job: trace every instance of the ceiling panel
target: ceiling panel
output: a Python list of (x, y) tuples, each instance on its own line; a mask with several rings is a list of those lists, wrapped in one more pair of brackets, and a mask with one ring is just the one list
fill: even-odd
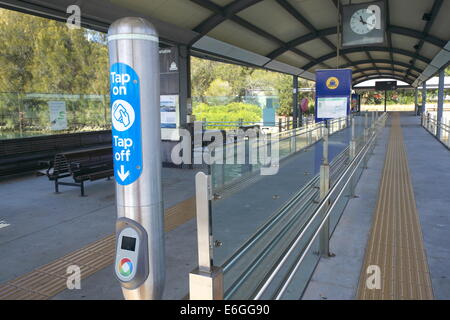
[(313, 57), (317, 58), (324, 55), (329, 53), (333, 50), (322, 41), (318, 39), (311, 41), (296, 47), (297, 48)]
[(428, 58), (431, 60), (441, 51), (441, 49), (433, 45), (431, 45), (427, 43), (425, 43), (419, 53), (419, 54)]
[(249, 50), (262, 55), (266, 55), (278, 47), (278, 45), (273, 42), (266, 39), (233, 22), (229, 21), (225, 21), (212, 30), (208, 35), (209, 36), (217, 39), (240, 47), (244, 49)]
[(211, 0), (209, 1), (213, 2), (218, 5), (223, 7), (235, 1), (233, 0)]
[(267, 0), (256, 4), (238, 13), (238, 16), (244, 19), (267, 32), (268, 32), (285, 42), (287, 42), (303, 34), (308, 33), (308, 29), (299, 22), (290, 14), (280, 6), (274, 0)]
[(294, 7), (318, 30), (320, 30), (334, 26), (337, 24), (337, 9), (333, 4), (331, 0), (288, 0), (290, 4)]
[(350, 53), (345, 55), (351, 60), (354, 61), (364, 60), (367, 60), (368, 58), (367, 54), (364, 52), (357, 52), (355, 53)]
[(301, 67), (309, 62), (308, 60), (290, 51), (288, 51), (278, 57), (277, 58), (276, 60), (289, 64), (290, 64), (297, 67)]
[(176, 25), (180, 27), (191, 29), (195, 28), (199, 24), (213, 14), (211, 11), (200, 6), (199, 6), (193, 2), (185, 0), (154, 0), (150, 1), (134, 0), (111, 0), (111, 2), (135, 11), (144, 15), (149, 15), (153, 17)]
[(415, 38), (397, 34), (392, 34), (392, 46), (396, 48), (399, 48), (410, 51), (415, 51), (414, 46), (420, 41)]
[(450, 1), (446, 0), (444, 0), (442, 5), (437, 16), (433, 25), (430, 30), (429, 34), (430, 34), (441, 39), (447, 40), (450, 39), (450, 21), (449, 17), (450, 9)]
[(433, 0), (389, 0), (390, 12), (390, 23), (393, 25), (405, 27), (410, 28), (416, 30), (423, 30), (425, 26), (426, 22), (422, 18), (424, 13), (428, 13), (431, 9), (433, 4)]

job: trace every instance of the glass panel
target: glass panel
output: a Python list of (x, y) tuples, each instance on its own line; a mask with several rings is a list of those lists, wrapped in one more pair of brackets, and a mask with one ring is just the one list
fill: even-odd
[[(264, 167), (257, 165), (248, 162), (251, 157), (245, 156), (245, 163), (214, 164), (210, 167), (213, 179), (212, 226), (214, 245), (213, 254), (214, 265), (224, 267), (224, 282), (226, 297), (235, 299), (249, 298), (256, 288), (289, 245), (313, 213), (319, 202), (318, 175), (323, 155), (322, 140), (313, 142), (321, 137), (320, 126), (316, 124), (308, 130), (304, 128), (282, 133), (280, 145), (280, 163), (278, 172), (274, 175), (262, 175), (261, 171)], [(349, 152), (348, 147), (351, 137), (350, 127), (337, 132), (329, 137), (329, 158), (335, 181), (343, 171), (348, 163)], [(245, 144), (245, 151), (249, 152), (250, 144), (248, 139)], [(236, 154), (230, 159), (237, 160)], [(277, 139), (276, 133), (272, 138)]]
[(0, 139), (9, 139), (25, 137), (87, 131), (107, 130), (110, 129), (110, 118), (109, 95), (85, 95), (65, 94), (43, 93), (28, 93), (24, 94), (8, 93), (0, 93)]

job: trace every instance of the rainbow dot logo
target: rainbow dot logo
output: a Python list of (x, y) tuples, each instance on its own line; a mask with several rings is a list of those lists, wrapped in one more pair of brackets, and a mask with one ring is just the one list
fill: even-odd
[(130, 276), (133, 270), (133, 265), (130, 259), (126, 258), (122, 258), (124, 259), (121, 259), (118, 266), (120, 274), (125, 277)]

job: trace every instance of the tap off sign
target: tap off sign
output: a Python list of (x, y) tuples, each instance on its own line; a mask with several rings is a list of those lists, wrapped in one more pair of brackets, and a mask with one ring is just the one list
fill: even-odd
[(111, 66), (110, 75), (110, 84), (113, 149), (115, 179), (118, 184), (123, 185), (129, 185), (138, 179), (142, 171), (141, 125), (140, 116), (140, 99), (139, 78), (135, 71), (129, 66), (123, 63), (116, 63)]

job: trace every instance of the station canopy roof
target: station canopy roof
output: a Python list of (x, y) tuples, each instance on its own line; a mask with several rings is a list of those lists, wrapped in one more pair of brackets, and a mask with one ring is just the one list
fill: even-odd
[[(337, 60), (337, 24), (338, 0), (128, 0), (91, 0), (87, 1), (59, 0), (0, 0), (0, 6), (64, 21), (69, 15), (66, 10), (69, 5), (78, 4), (81, 8), (83, 26), (106, 32), (110, 23), (118, 18), (126, 16), (143, 16), (155, 25), (163, 41), (188, 45), (196, 55), (255, 66), (295, 75), (311, 80), (315, 79), (315, 69), (352, 68), (354, 85), (370, 79), (379, 78), (397, 79), (416, 87), (434, 75), (450, 62), (450, 0), (386, 0), (387, 15), (386, 44), (344, 48), (340, 50), (339, 66)], [(352, 0), (352, 4), (372, 2), (363, 0)], [(340, 0), (340, 6), (349, 4), (351, 0)]]

